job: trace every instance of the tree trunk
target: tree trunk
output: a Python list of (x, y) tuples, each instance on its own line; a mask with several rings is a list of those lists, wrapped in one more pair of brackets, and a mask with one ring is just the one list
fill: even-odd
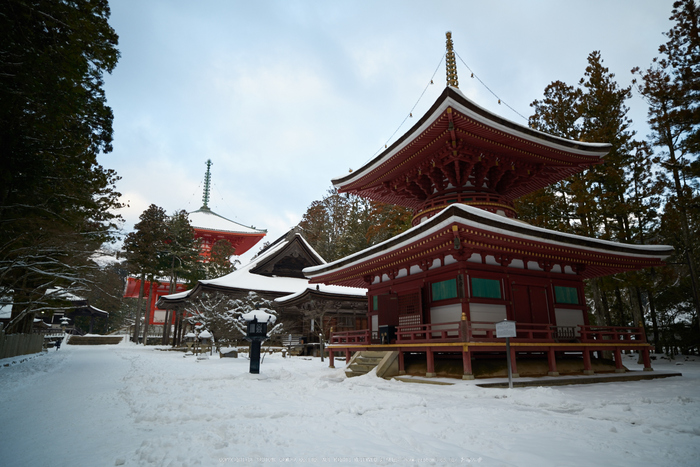
[(150, 312), (152, 305), (153, 297), (154, 293), (154, 289), (153, 278), (149, 284), (149, 290), (148, 303), (146, 309), (144, 313), (144, 345), (147, 345), (148, 332), (150, 317)]
[(177, 307), (173, 309), (173, 310), (175, 321), (173, 333), (172, 346), (174, 348), (179, 344), (178, 335), (179, 337), (180, 315), (180, 311), (178, 307)]
[(180, 310), (179, 314), (181, 315), (180, 320), (181, 321), (178, 340), (178, 345), (181, 345), (182, 341), (183, 341), (185, 328), (184, 315), (185, 311), (184, 310)]
[[(657, 353), (661, 353), (663, 352), (660, 335), (659, 333), (658, 320), (656, 312), (654, 300), (654, 296), (651, 290), (647, 289), (647, 295), (649, 303), (649, 306), (652, 323), (652, 327), (654, 339), (655, 351)], [(655, 282), (655, 272), (654, 268), (651, 268), (652, 281)]]
[(679, 170), (679, 165), (676, 159), (675, 150), (672, 144), (668, 144), (669, 154), (673, 175), (675, 189), (680, 211), (683, 237), (683, 241), (685, 249), (685, 254), (688, 265), (691, 282), (691, 288), (695, 309), (696, 316), (699, 328), (700, 330), (700, 292), (698, 289), (698, 280), (695, 268), (695, 263), (692, 251), (692, 245), (684, 190), (681, 182)]
[(142, 273), (140, 280), (141, 281), (140, 286), (139, 293), (137, 310), (134, 322), (133, 341), (138, 344), (138, 340), (140, 333), (140, 323), (141, 311), (143, 302), (143, 298), (145, 289), (145, 273)]
[(644, 314), (642, 309), (641, 300), (641, 292), (638, 286), (634, 286), (632, 287), (628, 287), (628, 293), (630, 298), (633, 326), (639, 326), (644, 327)]
[(620, 288), (617, 286), (615, 286), (615, 295), (617, 303), (617, 307), (616, 326), (625, 326), (629, 321), (626, 319), (623, 301)]
[(172, 312), (169, 308), (166, 312), (163, 328), (163, 331), (161, 344), (164, 345), (168, 345), (169, 338), (169, 334), (171, 323), (170, 325), (171, 317), (171, 312)]

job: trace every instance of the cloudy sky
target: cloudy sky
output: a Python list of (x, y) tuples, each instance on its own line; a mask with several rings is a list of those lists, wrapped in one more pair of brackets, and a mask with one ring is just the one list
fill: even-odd
[[(122, 177), (117, 187), (129, 207), (123, 210), (125, 232), (131, 231), (141, 212), (153, 203), (171, 213), (182, 208), (192, 212), (201, 206), (206, 159), (213, 160), (210, 207), (219, 214), (243, 224), (267, 230), (270, 242), (298, 223), (311, 202), (322, 197), (331, 185), (330, 180), (362, 165), (404, 132), (426, 111), (445, 87), (445, 31), (453, 33), (461, 91), (478, 104), (523, 125), (533, 100), (541, 98), (544, 88), (555, 79), (574, 85), (583, 77), (588, 55), (597, 49), (621, 86), (630, 85), (633, 66), (648, 67), (671, 24), (669, 19), (673, 0), (559, 0), (317, 1), (111, 0), (111, 24), (118, 34), (121, 58), (114, 73), (106, 78), (107, 99), (114, 112), (114, 151), (99, 160)], [(648, 133), (645, 104), (637, 95), (629, 103), (633, 127), (640, 139)], [(468, 67), (499, 97), (518, 113), (501, 104), (477, 79), (471, 79)], [(258, 251), (257, 245), (243, 259)]]

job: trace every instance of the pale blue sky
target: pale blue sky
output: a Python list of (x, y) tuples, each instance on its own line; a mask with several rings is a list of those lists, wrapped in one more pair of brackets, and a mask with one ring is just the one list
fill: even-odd
[[(117, 171), (122, 178), (117, 187), (130, 207), (122, 212), (129, 232), (143, 210), (153, 202), (171, 213), (178, 209), (197, 210), (201, 205), (205, 160), (213, 160), (211, 208), (221, 215), (251, 227), (267, 229), (270, 242), (298, 223), (310, 203), (324, 195), (332, 179), (364, 164), (387, 142), (419, 99), (445, 52), (445, 31), (452, 31), (456, 54), (503, 100), (527, 118), (531, 104), (554, 79), (573, 85), (583, 76), (588, 54), (597, 49), (621, 86), (630, 85), (632, 66), (647, 67), (665, 39), (673, 0), (614, 0), (368, 1), (241, 1), (113, 0), (111, 23), (120, 37), (121, 60), (113, 74), (105, 79), (108, 102), (114, 111), (114, 152), (99, 158), (102, 164)], [(526, 122), (494, 98), (457, 59), (460, 89), (478, 104), (520, 124)], [(417, 107), (392, 140), (407, 130), (445, 88), (444, 61)], [(645, 103), (637, 96), (628, 104), (640, 140), (647, 132)]]

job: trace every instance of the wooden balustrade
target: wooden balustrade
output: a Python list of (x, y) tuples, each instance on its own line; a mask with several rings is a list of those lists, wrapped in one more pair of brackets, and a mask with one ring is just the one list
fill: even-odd
[(356, 331), (352, 331), (332, 332), (330, 339), (330, 344), (370, 344), (370, 330), (354, 330)]
[(396, 339), (397, 343), (412, 342), (451, 341), (462, 341), (462, 334), (460, 331), (460, 326), (461, 322), (451, 322), (449, 323), (427, 324), (414, 324), (397, 327), (396, 334)]
[[(549, 342), (576, 341), (585, 343), (598, 342), (623, 342), (646, 343), (646, 338), (642, 327), (593, 326), (589, 325), (567, 326), (556, 326), (548, 324), (522, 323), (516, 325), (517, 337), (512, 338), (512, 342)], [(497, 342), (503, 340), (496, 338), (495, 323), (489, 322), (459, 322), (431, 324), (413, 324), (396, 327), (396, 343), (447, 342)], [(333, 332), (330, 339), (331, 344), (376, 344), (380, 342), (371, 339), (371, 331), (367, 329), (353, 331)]]
[(646, 343), (646, 338), (644, 332), (643, 327), (626, 327), (604, 326), (579, 325), (581, 342), (619, 341), (633, 341), (636, 343)]

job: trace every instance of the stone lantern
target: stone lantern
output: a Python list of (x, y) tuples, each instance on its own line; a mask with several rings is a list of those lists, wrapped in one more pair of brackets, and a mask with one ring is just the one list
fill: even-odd
[(185, 341), (188, 351), (194, 353), (193, 350), (192, 350), (195, 344), (196, 340), (196, 334), (193, 332), (188, 332), (185, 336)]
[(201, 352), (205, 352), (209, 350), (211, 356), (212, 351), (213, 341), (213, 335), (207, 330), (203, 330), (198, 336), (200, 347)]
[(268, 338), (267, 334), (268, 330), (268, 324), (273, 325), (276, 320), (276, 316), (266, 312), (266, 311), (258, 309), (242, 315), (240, 319), (246, 323), (246, 334), (245, 339), (251, 342), (250, 353), (250, 368), (249, 372), (253, 374), (258, 374), (260, 366), (260, 353), (261, 343)]

